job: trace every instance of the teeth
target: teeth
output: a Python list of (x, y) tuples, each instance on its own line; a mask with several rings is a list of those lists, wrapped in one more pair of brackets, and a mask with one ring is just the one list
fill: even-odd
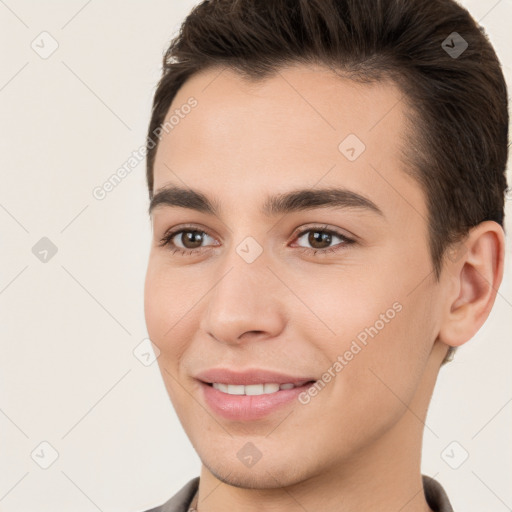
[[(287, 390), (295, 387), (294, 383), (287, 383), (283, 384), (271, 383), (247, 385), (237, 385), (218, 383), (212, 383), (213, 388), (225, 393), (233, 395), (248, 395), (255, 396), (265, 394), (269, 394), (277, 392), (280, 390)], [(299, 386), (304, 384), (302, 383), (298, 383)]]

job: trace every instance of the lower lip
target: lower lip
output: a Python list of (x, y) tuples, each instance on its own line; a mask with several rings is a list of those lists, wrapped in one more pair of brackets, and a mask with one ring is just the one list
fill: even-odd
[(203, 382), (200, 382), (202, 388), (205, 401), (212, 411), (218, 415), (230, 420), (241, 421), (253, 421), (264, 417), (295, 400), (301, 393), (305, 391), (314, 384), (313, 382), (287, 390), (280, 390), (274, 393), (258, 395), (233, 395), (222, 392)]

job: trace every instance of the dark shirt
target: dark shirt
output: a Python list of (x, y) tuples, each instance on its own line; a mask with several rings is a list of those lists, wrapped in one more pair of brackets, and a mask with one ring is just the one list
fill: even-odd
[[(197, 492), (199, 484), (199, 476), (191, 480), (176, 494), (169, 500), (160, 506), (145, 512), (187, 512)], [(446, 493), (441, 484), (432, 478), (422, 474), (425, 497), (430, 508), (435, 512), (454, 512)]]

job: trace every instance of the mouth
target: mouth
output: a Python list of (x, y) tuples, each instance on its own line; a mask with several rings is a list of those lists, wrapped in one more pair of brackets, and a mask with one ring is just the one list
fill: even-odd
[[(210, 383), (200, 382), (202, 390), (202, 399), (206, 406), (213, 414), (226, 420), (241, 422), (250, 422), (266, 418), (271, 418), (272, 414), (286, 407), (299, 407), (299, 398), (315, 381), (310, 380), (301, 385), (296, 386), (292, 383), (286, 383), (279, 385), (271, 383), (269, 388), (267, 384), (251, 385), (226, 385), (225, 391), (218, 389), (223, 383)], [(291, 388), (286, 384), (292, 384)], [(280, 389), (281, 385), (285, 389)]]
[(233, 421), (253, 421), (271, 416), (271, 414), (285, 407), (297, 406), (298, 396), (306, 390), (317, 381), (310, 377), (299, 377), (271, 371), (257, 369), (238, 372), (227, 369), (217, 368), (206, 371), (195, 376), (200, 385), (201, 391), (201, 398), (209, 410), (217, 416)]

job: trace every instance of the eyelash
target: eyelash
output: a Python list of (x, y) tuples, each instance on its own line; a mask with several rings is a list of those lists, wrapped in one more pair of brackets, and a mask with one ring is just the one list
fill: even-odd
[[(343, 240), (333, 247), (322, 249), (315, 249), (304, 247), (299, 247), (300, 252), (315, 255), (319, 253), (323, 256), (329, 253), (334, 253), (344, 249), (345, 247), (355, 243), (355, 240), (349, 238), (335, 230), (329, 229), (325, 226), (313, 226), (303, 230), (296, 234), (294, 238), (300, 238), (305, 234), (312, 231), (314, 232), (327, 233), (335, 236)], [(188, 232), (196, 232), (210, 236), (205, 230), (198, 229), (194, 226), (183, 226), (178, 229), (166, 232), (160, 240), (159, 246), (162, 247), (168, 246), (172, 254), (177, 254), (181, 256), (186, 256), (201, 253), (204, 249), (208, 250), (208, 247), (203, 247), (196, 249), (184, 249), (175, 246), (172, 240), (177, 234)]]

